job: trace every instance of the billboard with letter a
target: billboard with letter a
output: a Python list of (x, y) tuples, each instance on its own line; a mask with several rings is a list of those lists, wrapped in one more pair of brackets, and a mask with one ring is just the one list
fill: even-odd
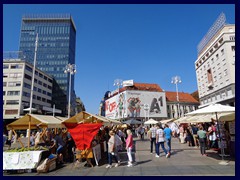
[[(105, 107), (106, 117), (114, 119), (127, 118), (133, 118), (142, 117), (142, 118), (146, 117), (146, 113), (149, 118), (159, 117), (163, 117), (163, 118), (167, 117), (167, 109), (165, 92), (159, 92), (141, 91), (137, 91), (127, 90), (121, 93), (120, 93), (115, 96), (108, 99), (105, 103)], [(147, 106), (148, 108), (145, 107)]]

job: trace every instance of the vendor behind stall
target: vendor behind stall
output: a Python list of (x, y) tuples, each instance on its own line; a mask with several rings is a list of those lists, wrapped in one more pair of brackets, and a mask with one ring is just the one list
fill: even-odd
[(53, 145), (49, 148), (53, 148), (55, 147), (57, 148), (56, 151), (58, 158), (58, 162), (60, 163), (64, 163), (63, 160), (63, 156), (65, 148), (65, 143), (61, 137), (60, 135), (61, 133), (61, 129), (59, 129), (56, 134), (52, 140), (53, 140)]

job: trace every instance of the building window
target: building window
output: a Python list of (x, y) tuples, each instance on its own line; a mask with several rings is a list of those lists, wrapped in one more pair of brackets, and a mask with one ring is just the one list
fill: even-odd
[(24, 83), (24, 87), (29, 88), (27, 89), (31, 89), (31, 85), (30, 85), (26, 83)]
[(231, 46), (231, 49), (234, 53), (235, 51), (235, 46)]
[(216, 55), (216, 59), (218, 60), (219, 59), (219, 55), (217, 53)]
[(235, 36), (231, 36), (228, 38), (232, 41), (235, 41)]
[(227, 76), (228, 75), (227, 70), (226, 68), (224, 71), (224, 75)]
[(23, 67), (23, 65), (21, 64), (14, 64), (12, 65), (11, 65), (10, 69), (22, 69)]
[(20, 91), (8, 91), (7, 95), (10, 96), (19, 96), (20, 95)]
[(224, 49), (221, 50), (221, 55), (224, 55)]
[(18, 114), (18, 109), (12, 109), (10, 110), (5, 110), (5, 115)]
[(208, 84), (212, 84), (213, 82), (212, 72), (211, 69), (209, 69), (207, 70)]
[(220, 45), (221, 43), (222, 45), (223, 39), (222, 37), (219, 41)]
[(3, 64), (3, 69), (8, 69), (9, 67), (9, 65), (7, 64)]
[(30, 93), (24, 92), (23, 91), (23, 96), (28, 97), (30, 97)]
[(16, 87), (21, 86), (21, 82), (19, 81), (15, 82), (10, 82), (8, 83), (8, 87)]
[(42, 83), (39, 79), (38, 84), (41, 85), (42, 85)]
[(32, 72), (32, 68), (26, 65), (26, 70), (30, 71), (31, 72)]
[(30, 77), (32, 76), (30, 76), (26, 74), (25, 73), (24, 77), (29, 80), (33, 79)]
[(7, 73), (3, 73), (3, 78), (7, 78), (8, 76), (8, 74)]
[(19, 104), (19, 100), (6, 100), (6, 105), (18, 105)]
[(11, 78), (21, 78), (22, 76), (22, 74), (20, 73), (10, 73), (9, 76)]

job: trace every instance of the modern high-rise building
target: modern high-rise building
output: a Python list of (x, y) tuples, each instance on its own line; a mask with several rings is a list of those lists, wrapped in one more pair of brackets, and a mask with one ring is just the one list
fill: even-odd
[(220, 104), (235, 106), (235, 24), (226, 24), (226, 16), (222, 13), (201, 41), (198, 46), (198, 57), (195, 62), (195, 66), (197, 79), (198, 88), (200, 103), (200, 108), (208, 105), (212, 103), (222, 103)]
[[(36, 67), (41, 70), (52, 76), (56, 80), (56, 84), (54, 83), (53, 87), (57, 89), (58, 93), (55, 93), (53, 88), (53, 102), (57, 108), (63, 110), (67, 114), (68, 105), (68, 101), (69, 89), (71, 89), (71, 98), (75, 97), (74, 86), (74, 76), (72, 76), (71, 81), (71, 88), (69, 88), (69, 79), (70, 73), (65, 74), (64, 71), (67, 64), (75, 64), (75, 57), (76, 35), (76, 28), (73, 20), (70, 14), (34, 14), (30, 15), (23, 15), (22, 20), (20, 36), (20, 40), (19, 51), (22, 51), (26, 59), (32, 63), (34, 62), (34, 58), (35, 44), (37, 33), (38, 35), (38, 43), (36, 59)], [(70, 103), (75, 102), (73, 98)], [(75, 107), (71, 106), (71, 109), (75, 109)], [(60, 89), (63, 92), (59, 92)]]

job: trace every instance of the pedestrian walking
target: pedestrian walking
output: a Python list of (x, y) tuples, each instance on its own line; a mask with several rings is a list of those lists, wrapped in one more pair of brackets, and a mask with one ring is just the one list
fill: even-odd
[(106, 168), (112, 168), (112, 159), (114, 158), (117, 164), (114, 166), (117, 167), (119, 166), (119, 162), (116, 155), (117, 154), (116, 150), (117, 151), (115, 144), (116, 143), (115, 140), (115, 135), (114, 131), (110, 130), (112, 131), (109, 131), (110, 139), (108, 141), (108, 166), (107, 164)]
[(155, 124), (154, 126), (150, 128), (150, 134), (149, 132), (150, 140), (150, 152), (152, 155), (153, 151), (153, 145), (154, 143), (155, 151), (156, 153), (156, 131), (157, 129)]
[(131, 167), (133, 166), (132, 161), (133, 163), (132, 155), (133, 141), (132, 133), (130, 129), (128, 129), (127, 132), (128, 138), (127, 136), (126, 143), (126, 147), (128, 159), (128, 165), (126, 166)]
[(169, 127), (168, 124), (165, 124), (164, 133), (165, 137), (168, 150), (168, 155), (166, 156), (170, 157), (171, 153), (171, 141), (172, 131)]
[(166, 157), (168, 157), (168, 153), (164, 146), (165, 137), (164, 136), (164, 132), (162, 126), (160, 127), (159, 125), (155, 126), (157, 127), (156, 134), (156, 155), (155, 157), (159, 158), (160, 156), (160, 150), (159, 152), (160, 145), (165, 153)]
[(192, 132), (193, 136), (194, 144), (195, 147), (199, 147), (198, 136), (197, 134), (198, 128), (195, 123), (194, 125), (193, 123), (192, 128)]
[(197, 133), (199, 138), (200, 148), (200, 153), (205, 156), (207, 156), (206, 151), (206, 132), (207, 131), (203, 130), (203, 126), (200, 126), (198, 132)]

